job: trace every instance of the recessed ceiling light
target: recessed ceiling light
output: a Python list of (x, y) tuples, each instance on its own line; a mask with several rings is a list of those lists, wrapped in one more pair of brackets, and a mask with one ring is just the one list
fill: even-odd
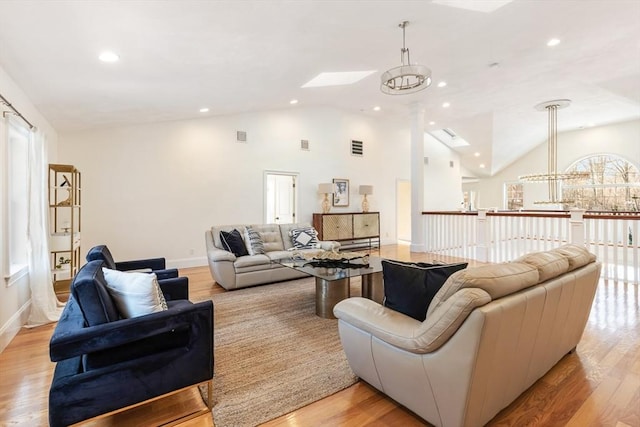
[(380, 106), (377, 106), (373, 107), (373, 110), (376, 111), (380, 111), (381, 109), (381, 107)]
[(552, 47), (558, 45), (560, 42), (560, 40), (556, 38), (552, 38), (547, 42), (547, 46)]
[(447, 85), (446, 81), (440, 81), (437, 85), (437, 87), (441, 88), (447, 86)]
[(434, 125), (437, 123), (435, 121), (431, 121), (430, 120), (429, 125)]
[(204, 113), (209, 112), (209, 108), (208, 108), (204, 107), (206, 108), (201, 108), (199, 111), (199, 112)]
[(291, 101), (290, 99), (290, 104), (293, 105), (297, 104), (298, 102), (298, 100), (296, 99), (292, 99)]
[(481, 168), (485, 168), (485, 164), (482, 163), (478, 166)]
[(595, 124), (590, 122), (590, 123), (587, 124), (588, 127), (594, 127), (595, 125)]
[(118, 55), (113, 52), (109, 51), (104, 51), (106, 52), (102, 52), (99, 56), (99, 59), (104, 62), (108, 62), (113, 63), (111, 62), (116, 62), (120, 59)]
[(303, 85), (302, 88), (331, 86), (346, 85), (355, 83), (376, 72), (376, 70), (369, 70), (367, 71), (339, 72), (329, 72), (321, 73)]
[(442, 104), (443, 109), (444, 108), (448, 108), (450, 105), (450, 103), (448, 102), (446, 102)]
[(479, 157), (480, 155), (480, 153), (479, 152), (475, 152), (474, 155), (475, 157)]

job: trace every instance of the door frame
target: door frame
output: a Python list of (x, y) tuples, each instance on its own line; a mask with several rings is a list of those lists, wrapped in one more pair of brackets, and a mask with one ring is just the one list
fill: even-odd
[(267, 183), (269, 175), (275, 175), (290, 176), (294, 178), (294, 183), (295, 185), (293, 195), (294, 201), (293, 199), (294, 222), (297, 222), (298, 214), (298, 202), (299, 198), (298, 193), (299, 188), (300, 174), (299, 172), (276, 170), (263, 170), (263, 213), (262, 217), (265, 224), (267, 223), (267, 209), (268, 205), (267, 194)]

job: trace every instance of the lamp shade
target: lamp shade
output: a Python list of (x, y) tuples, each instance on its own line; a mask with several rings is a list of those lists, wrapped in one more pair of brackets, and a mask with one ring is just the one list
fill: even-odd
[(322, 183), (318, 185), (318, 193), (323, 194), (331, 194), (335, 193), (335, 184), (331, 183)]
[(369, 195), (373, 194), (373, 186), (371, 185), (360, 185), (359, 188), (359, 194), (362, 195)]

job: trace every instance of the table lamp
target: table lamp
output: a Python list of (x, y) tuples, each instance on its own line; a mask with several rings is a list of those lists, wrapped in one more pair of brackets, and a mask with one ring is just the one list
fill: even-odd
[(330, 194), (335, 194), (335, 184), (331, 183), (322, 183), (318, 185), (318, 193), (324, 194), (324, 198), (321, 205), (323, 213), (325, 214), (329, 213), (331, 207), (328, 196)]
[(359, 188), (359, 194), (363, 196), (362, 203), (362, 212), (366, 212), (365, 213), (369, 211), (369, 203), (367, 199), (367, 195), (369, 195), (373, 194), (373, 186), (371, 185), (360, 185)]

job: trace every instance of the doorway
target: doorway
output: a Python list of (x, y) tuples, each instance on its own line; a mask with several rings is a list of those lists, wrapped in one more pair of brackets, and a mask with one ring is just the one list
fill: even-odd
[(297, 201), (297, 187), (298, 173), (273, 171), (265, 171), (264, 177), (265, 187), (265, 224), (271, 224), (276, 223), (281, 224), (292, 223), (296, 223)]

